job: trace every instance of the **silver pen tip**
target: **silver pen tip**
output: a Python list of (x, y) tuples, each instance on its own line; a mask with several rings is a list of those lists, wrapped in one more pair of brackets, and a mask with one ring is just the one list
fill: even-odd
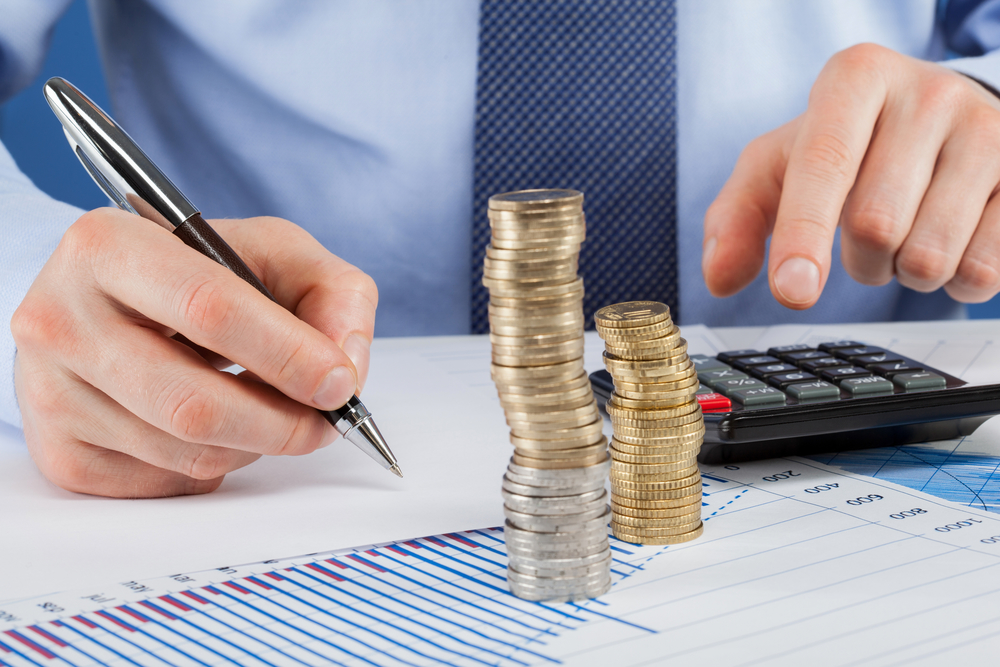
[(398, 464), (395, 464), (391, 466), (389, 470), (399, 478), (403, 478), (403, 475), (400, 468)]

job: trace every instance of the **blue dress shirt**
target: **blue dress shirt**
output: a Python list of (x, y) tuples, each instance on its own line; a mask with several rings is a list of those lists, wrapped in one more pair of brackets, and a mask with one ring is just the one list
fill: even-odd
[[(332, 251), (371, 274), (380, 288), (377, 335), (447, 334), (468, 332), (473, 133), (479, 4), (474, 0), (311, 0), (237, 0), (194, 3), (169, 0), (91, 0), (115, 117), (207, 217), (282, 216), (301, 225)], [(996, 3), (968, 3), (970, 11), (946, 21), (935, 0), (679, 0), (679, 249), (683, 322), (725, 325), (959, 317), (963, 309), (942, 294), (918, 295), (894, 284), (878, 289), (854, 284), (836, 261), (820, 304), (804, 313), (787, 310), (773, 301), (764, 276), (735, 298), (715, 299), (707, 293), (700, 271), (703, 215), (748, 141), (802, 113), (814, 78), (832, 53), (862, 41), (876, 42), (914, 57), (939, 60), (953, 43), (961, 53), (988, 55), (955, 61), (950, 65), (1000, 87), (1000, 59), (990, 52), (1000, 44)], [(64, 231), (81, 213), (35, 190), (0, 147), (0, 313), (6, 322)], [(70, 0), (3, 0), (0, 24), (0, 102), (28, 84), (40, 67), (50, 29)], [(15, 347), (8, 331), (0, 333), (0, 420), (20, 424), (11, 381)]]

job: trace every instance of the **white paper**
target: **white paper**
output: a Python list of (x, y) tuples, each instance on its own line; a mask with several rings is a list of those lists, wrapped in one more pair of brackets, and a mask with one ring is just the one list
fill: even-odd
[[(503, 524), (500, 480), (512, 450), (504, 417), (489, 373), (490, 344), (487, 336), (376, 339), (364, 399), (405, 472), (405, 479), (399, 480), (342, 439), (322, 451), (299, 458), (265, 458), (228, 476), (218, 491), (202, 496), (147, 500), (107, 499), (64, 492), (45, 480), (28, 457), (19, 431), (0, 431), (0, 602), (58, 591), (369, 544)], [(706, 327), (694, 326), (683, 329), (692, 353), (715, 353), (721, 345)], [(595, 333), (587, 333), (586, 364), (589, 371), (600, 370), (603, 345)]]

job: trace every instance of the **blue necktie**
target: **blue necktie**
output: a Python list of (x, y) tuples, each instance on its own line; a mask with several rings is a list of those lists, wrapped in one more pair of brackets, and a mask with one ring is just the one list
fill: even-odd
[(491, 194), (534, 188), (572, 188), (584, 192), (588, 231), (579, 260), (585, 286), (584, 312), (589, 325), (594, 310), (612, 303), (640, 299), (666, 302), (677, 320), (676, 201), (675, 0), (481, 0), (475, 150), (472, 273), (472, 332), (488, 332), (488, 291), (481, 285), (483, 258), (490, 236), (486, 202)]

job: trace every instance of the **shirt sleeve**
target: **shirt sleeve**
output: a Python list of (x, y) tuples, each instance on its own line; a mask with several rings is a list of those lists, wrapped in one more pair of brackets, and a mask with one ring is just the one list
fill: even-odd
[[(7, 150), (0, 143), (0, 271), (0, 320), (3, 324), (0, 334), (0, 420), (18, 427), (22, 424), (14, 390), (13, 365), (16, 352), (9, 325), (12, 316), (36, 276), (55, 248), (66, 228), (82, 214), (81, 210), (54, 200), (36, 188), (32, 182), (20, 172)], [(29, 84), (37, 75), (44, 61), (54, 26), (72, 0), (3, 0), (0, 21), (0, 103), (7, 100)]]
[(942, 29), (947, 51), (954, 59), (947, 61), (945, 65), (982, 82), (996, 90), (1000, 90), (1000, 0), (950, 0), (945, 7), (942, 18)]

